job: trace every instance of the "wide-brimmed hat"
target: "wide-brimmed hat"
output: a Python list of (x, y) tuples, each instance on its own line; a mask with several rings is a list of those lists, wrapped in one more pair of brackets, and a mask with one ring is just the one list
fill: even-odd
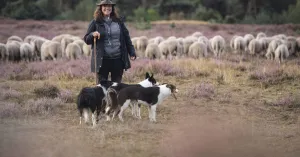
[(101, 0), (100, 3), (95, 4), (98, 6), (99, 6), (107, 4), (112, 5), (116, 5), (116, 3), (114, 3), (110, 0)]

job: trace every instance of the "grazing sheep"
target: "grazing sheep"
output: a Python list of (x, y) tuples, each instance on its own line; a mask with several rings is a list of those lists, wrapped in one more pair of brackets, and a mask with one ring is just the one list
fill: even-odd
[(86, 44), (87, 43), (84, 43), (83, 48), (83, 55), (86, 56), (90, 56), (91, 54), (91, 46)]
[(148, 44), (153, 43), (154, 43), (155, 39), (155, 36), (154, 38), (151, 38), (148, 40)]
[(234, 40), (239, 36), (235, 35), (231, 38), (230, 43), (230, 47), (233, 51), (234, 49)]
[(145, 57), (149, 58), (150, 59), (159, 59), (161, 58), (161, 54), (160, 50), (158, 46), (159, 45), (155, 43), (152, 43), (148, 44), (146, 49), (145, 52)]
[(40, 36), (34, 35), (29, 35), (24, 38), (24, 42), (29, 43), (34, 40), (38, 38), (41, 38), (46, 39)]
[(244, 34), (244, 39), (246, 43), (246, 51), (248, 51), (248, 47), (251, 40), (252, 40), (256, 38), (251, 34), (246, 34), (245, 36)]
[(148, 38), (146, 36), (142, 36), (138, 38), (137, 43), (137, 56), (142, 57), (146, 56), (145, 55), (145, 51), (148, 44)]
[(177, 50), (178, 52), (177, 47), (178, 43), (177, 39), (171, 39), (167, 40), (168, 42), (168, 51), (171, 58), (171, 59), (176, 58), (177, 58)]
[(240, 36), (237, 36), (234, 40), (233, 46), (234, 50), (233, 52), (235, 53), (242, 54), (245, 52), (246, 48), (246, 42), (244, 38)]
[(83, 49), (83, 45), (86, 43), (84, 41), (80, 39), (81, 40), (76, 40), (72, 42), (75, 43), (79, 45), (81, 49), (81, 54), (83, 55), (84, 54)]
[(180, 37), (178, 38), (177, 39), (178, 43), (182, 45), (183, 46), (184, 45), (183, 42), (184, 38)]
[(34, 51), (35, 57), (34, 55), (35, 60), (41, 60), (41, 49), (42, 45), (46, 40), (47, 42), (47, 39), (40, 37), (41, 38), (36, 38), (31, 40), (30, 44), (33, 45), (34, 49)]
[(259, 38), (258, 40), (261, 44), (261, 50), (259, 54), (262, 56), (264, 56), (265, 55), (268, 48), (269, 43), (267, 38), (265, 37), (261, 37), (263, 38)]
[(55, 61), (58, 59), (62, 57), (62, 53), (61, 44), (55, 41), (52, 41), (48, 40), (44, 42), (41, 48), (41, 60), (44, 61), (47, 59), (51, 59)]
[(194, 32), (191, 36), (193, 36), (199, 38), (200, 36), (204, 36), (203, 35), (202, 33), (197, 31), (198, 32)]
[(279, 62), (280, 63), (284, 61), (284, 59), (287, 59), (289, 55), (288, 47), (284, 44), (280, 44), (282, 45), (279, 45), (275, 51), (275, 60)]
[(176, 49), (177, 53), (177, 54), (175, 58), (177, 59), (185, 57), (184, 56), (184, 49), (183, 44), (181, 44), (177, 39), (177, 51)]
[(195, 59), (204, 58), (202, 57), (207, 57), (207, 45), (205, 43), (198, 41), (197, 41), (193, 43), (189, 48), (188, 56), (193, 58)]
[(61, 43), (61, 40), (65, 37), (70, 37), (73, 35), (67, 34), (62, 34), (57, 36), (56, 36), (52, 38), (52, 41), (55, 41)]
[(34, 52), (34, 45), (32, 45), (28, 43), (25, 43), (25, 42), (21, 44), (20, 51), (20, 56), (22, 60), (29, 62), (29, 61), (33, 61), (35, 55)]
[(137, 50), (137, 40), (140, 38), (138, 37), (135, 37), (131, 38), (131, 40), (135, 50)]
[(297, 39), (295, 37), (291, 36), (290, 36), (286, 38), (286, 41), (289, 52), (289, 56), (296, 55), (297, 47)]
[(212, 47), (211, 49), (210, 43), (208, 38), (204, 36), (200, 36), (197, 41), (202, 42), (207, 45), (207, 52), (212, 52)]
[(189, 49), (190, 45), (191, 45), (198, 40), (198, 38), (191, 36), (187, 36), (187, 37), (183, 39), (183, 45), (184, 51), (184, 55), (187, 56), (188, 54)]
[(7, 43), (14, 41), (21, 42), (23, 42), (23, 39), (21, 37), (17, 36), (13, 35), (15, 36), (11, 36), (7, 39)]
[(12, 61), (16, 62), (20, 61), (21, 57), (20, 59), (20, 48), (21, 44), (19, 42), (15, 41), (11, 41), (6, 44), (9, 60)]
[(154, 38), (154, 43), (158, 45), (163, 41), (164, 41), (164, 38), (160, 36), (158, 36)]
[(62, 55), (62, 57), (65, 57), (66, 53), (66, 51), (65, 53), (66, 49), (67, 45), (73, 42), (75, 42), (73, 41), (75, 40), (70, 37), (63, 37), (61, 41), (61, 47), (62, 51), (61, 49)]
[(300, 51), (300, 37), (299, 38), (298, 37), (296, 41), (297, 43), (297, 55), (299, 55)]
[(224, 52), (225, 48), (226, 45), (225, 40), (222, 36), (218, 35), (216, 36), (214, 36), (211, 40), (210, 38), (210, 43), (215, 57), (221, 58), (220, 57), (223, 52)]
[(6, 45), (2, 43), (0, 43), (0, 59), (3, 61), (7, 61), (8, 59), (9, 54), (8, 53)]
[(251, 40), (248, 46), (250, 56), (251, 55), (256, 55), (260, 53), (262, 49), (261, 42), (260, 43), (259, 39), (254, 39), (252, 40)]
[(161, 59), (167, 59), (168, 55), (169, 55), (168, 40), (165, 40), (161, 42), (158, 46), (161, 53)]
[(168, 40), (174, 40), (178, 39), (174, 36), (171, 36), (166, 39)]
[(261, 32), (259, 32), (256, 37), (256, 39), (261, 39), (259, 38), (267, 37), (267, 35), (265, 33)]
[(279, 45), (280, 45), (284, 42), (283, 41), (279, 39), (275, 39), (271, 41), (268, 47), (266, 55), (265, 55), (267, 59), (273, 60), (275, 56), (275, 51)]
[(272, 37), (275, 38), (283, 40), (286, 40), (287, 38), (285, 34), (279, 34)]
[(66, 48), (66, 52), (64, 53), (66, 53), (66, 57), (69, 59), (74, 60), (79, 58), (80, 55), (81, 57), (81, 49), (79, 45), (75, 43), (71, 43), (69, 44), (68, 44)]

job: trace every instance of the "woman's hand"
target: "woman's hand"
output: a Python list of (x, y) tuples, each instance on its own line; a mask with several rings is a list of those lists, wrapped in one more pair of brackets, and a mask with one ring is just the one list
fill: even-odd
[(131, 60), (135, 60), (136, 58), (136, 56), (131, 56), (130, 58)]
[(99, 40), (100, 38), (100, 33), (98, 31), (94, 31), (96, 32), (93, 32), (93, 37), (95, 38), (96, 36)]

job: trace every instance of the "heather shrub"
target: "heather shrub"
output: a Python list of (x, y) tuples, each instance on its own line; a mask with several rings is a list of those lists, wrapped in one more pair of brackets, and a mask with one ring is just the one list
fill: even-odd
[(16, 99), (20, 98), (21, 96), (22, 98), (22, 93), (17, 91), (13, 89), (6, 89), (0, 88), (0, 100)]
[(300, 94), (295, 94), (297, 95), (290, 95), (279, 98), (270, 104), (273, 106), (283, 107), (283, 108), (287, 109), (291, 109), (300, 108)]
[(214, 87), (213, 85), (209, 83), (203, 83), (205, 82), (198, 84), (193, 87), (193, 88), (187, 91), (190, 91), (186, 93), (187, 95), (187, 97), (192, 98), (205, 98), (212, 99), (213, 95), (214, 97), (215, 91)]
[(56, 86), (46, 83), (44, 84), (40, 87), (35, 88), (34, 90), (34, 94), (39, 98), (43, 97), (54, 98), (58, 97), (60, 93), (59, 89)]
[(1, 101), (0, 104), (0, 118), (16, 118), (21, 116), (22, 114), (22, 108), (20, 104), (9, 102), (5, 102)]
[(54, 113), (63, 106), (64, 102), (59, 98), (53, 98), (55, 99), (49, 98), (40, 98), (36, 100), (32, 99), (31, 99), (27, 101), (24, 107), (25, 110), (27, 115), (50, 115)]
[(59, 98), (64, 102), (67, 103), (71, 103), (75, 102), (75, 100), (73, 94), (71, 90), (61, 90), (59, 94)]
[(282, 83), (283, 81), (293, 79), (294, 76), (286, 74), (284, 70), (279, 67), (275, 66), (270, 66), (268, 67), (260, 68), (255, 70), (249, 74), (249, 79), (252, 80), (256, 80), (260, 82), (264, 87), (268, 87), (270, 85), (274, 85)]

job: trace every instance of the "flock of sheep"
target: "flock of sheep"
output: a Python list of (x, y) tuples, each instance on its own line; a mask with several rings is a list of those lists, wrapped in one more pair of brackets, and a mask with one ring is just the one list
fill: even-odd
[(24, 40), (18, 36), (12, 36), (8, 38), (6, 44), (0, 42), (0, 56), (2, 61), (23, 61), (21, 60), (28, 61), (44, 61), (48, 59), (51, 60), (57, 60), (58, 58), (77, 59), (82, 55), (89, 56), (91, 52), (91, 48), (79, 37), (68, 34), (62, 34), (54, 37), (53, 39), (49, 40), (43, 37), (34, 35), (25, 36)]
[[(132, 38), (132, 42), (139, 58), (161, 59), (176, 59), (185, 57), (196, 58), (196, 59), (204, 57), (213, 56), (219, 58), (226, 52), (232, 52), (235, 54), (262, 56), (280, 62), (291, 56), (299, 56), (300, 48), (300, 37), (288, 36), (281, 34), (268, 37), (265, 33), (260, 32), (255, 36), (251, 34), (247, 34), (243, 36), (234, 35), (231, 39), (229, 44), (226, 44), (226, 40), (221, 36), (217, 35), (209, 39), (200, 32), (196, 32), (191, 35), (184, 37), (179, 37), (171, 36), (167, 38), (160, 36), (149, 38), (145, 36), (135, 37)], [(86, 56), (90, 56), (91, 52), (91, 48), (79, 37), (68, 34), (61, 34), (49, 40), (40, 36), (30, 35), (23, 39), (17, 36), (12, 36), (8, 38), (6, 44), (0, 43), (0, 56), (2, 60), (15, 61), (25, 60), (26, 61), (34, 61), (38, 60), (45, 61), (46, 59), (55, 60), (59, 58), (76, 59), (83, 55)]]
[(239, 36), (235, 35), (230, 39), (230, 45), (226, 44), (226, 40), (221, 36), (217, 35), (209, 39), (200, 32), (196, 32), (191, 35), (184, 38), (176, 38), (174, 35), (166, 39), (160, 36), (148, 39), (146, 36), (135, 37), (131, 39), (137, 52), (138, 57), (144, 57), (152, 59), (178, 58), (187, 57), (195, 58), (208, 57), (210, 53), (215, 57), (220, 58), (223, 53), (231, 51), (236, 54), (261, 56), (281, 62), (290, 56), (299, 56), (300, 46), (300, 39), (293, 36), (288, 36), (281, 34), (269, 37), (264, 33), (260, 32), (255, 36), (251, 34), (247, 34), (243, 36)]

